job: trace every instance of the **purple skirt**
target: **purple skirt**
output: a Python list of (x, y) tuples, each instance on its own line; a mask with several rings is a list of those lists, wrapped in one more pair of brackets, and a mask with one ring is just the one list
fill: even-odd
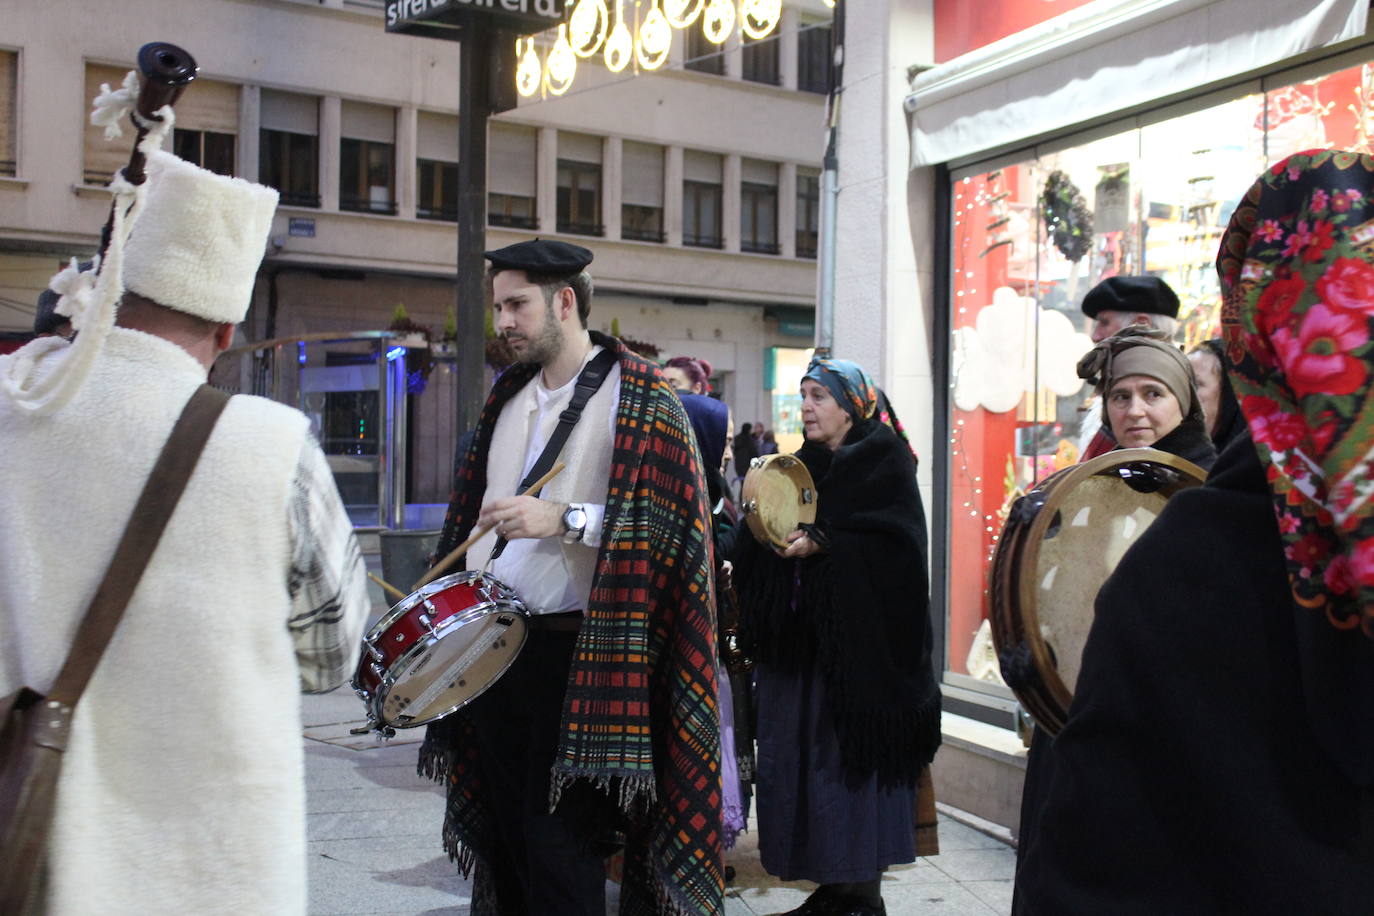
[(879, 788), (875, 775), (858, 787), (846, 786), (839, 746), (821, 675), (812, 668), (797, 674), (785, 673), (761, 663), (756, 667), (758, 714), (758, 753), (756, 780), (759, 844), (764, 870), (784, 880), (808, 880), (820, 883), (855, 882), (872, 880), (890, 865), (914, 862), (916, 857), (915, 824), (916, 790), (914, 786)]

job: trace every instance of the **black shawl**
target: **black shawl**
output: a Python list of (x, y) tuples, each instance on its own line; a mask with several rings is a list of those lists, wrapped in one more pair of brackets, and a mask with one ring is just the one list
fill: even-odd
[(1374, 796), (1355, 785), (1322, 750), (1309, 724), (1303, 697), (1283, 550), (1262, 468), (1248, 438), (1234, 441), (1220, 457), (1206, 486), (1178, 494), (1126, 555), (1100, 591), (1067, 726), (1028, 771), (1026, 788), (1041, 800), (1025, 817), (1014, 913), (1023, 914), (1107, 913), (1117, 914), (1270, 913), (1366, 914), (1374, 910)]
[(796, 454), (809, 469), (817, 488), (818, 530), (829, 543), (829, 551), (801, 560), (784, 560), (749, 537), (741, 537), (736, 573), (747, 637), (760, 662), (794, 670), (801, 665), (818, 664), (830, 699), (848, 777), (859, 782), (877, 773), (880, 782), (914, 784), (921, 769), (930, 762), (940, 742), (940, 696), (932, 662), (926, 520), (916, 481), (916, 464), (907, 444), (886, 425), (870, 420), (858, 423), (837, 452), (808, 441)]
[(1150, 447), (1176, 455), (1192, 462), (1205, 470), (1210, 470), (1217, 458), (1217, 450), (1206, 432), (1205, 422), (1199, 417), (1187, 417), (1172, 431), (1159, 439)]

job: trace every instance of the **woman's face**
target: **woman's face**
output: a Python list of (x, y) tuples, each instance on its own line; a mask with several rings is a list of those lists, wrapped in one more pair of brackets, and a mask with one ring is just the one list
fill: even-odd
[(1198, 397), (1205, 415), (1208, 437), (1214, 436), (1220, 410), (1221, 388), (1220, 361), (1215, 354), (1204, 350), (1199, 350), (1188, 355), (1194, 371)]
[(693, 384), (685, 371), (681, 367), (671, 366), (661, 370), (669, 385), (676, 390), (694, 394), (703, 394), (704, 386), (700, 383)]
[(838, 449), (853, 424), (852, 418), (831, 395), (825, 387), (811, 379), (804, 379), (801, 384), (802, 412), (805, 439), (824, 444), (832, 450)]
[(1115, 380), (1107, 395), (1108, 416), (1113, 435), (1122, 448), (1150, 447), (1181, 424), (1183, 417), (1182, 409), (1177, 399), (1164, 383), (1152, 377), (1143, 375), (1131, 375)]

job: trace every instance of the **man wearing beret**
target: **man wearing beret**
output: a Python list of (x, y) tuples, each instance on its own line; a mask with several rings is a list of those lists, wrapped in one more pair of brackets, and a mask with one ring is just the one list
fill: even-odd
[[(1094, 322), (1089, 335), (1095, 345), (1128, 326), (1143, 325), (1161, 330), (1172, 337), (1176, 329), (1179, 300), (1174, 291), (1161, 279), (1151, 276), (1114, 276), (1104, 280), (1091, 289), (1083, 299), (1082, 310)], [(1085, 415), (1079, 442), (1087, 442), (1082, 448), (1080, 461), (1085, 461), (1115, 449), (1117, 444), (1101, 425), (1099, 412), (1089, 409)]]
[[(420, 770), (449, 787), (443, 842), (465, 873), (475, 866), (472, 913), (496, 916), (604, 916), (605, 857), (623, 838), (625, 861), (620, 911), (716, 914), (722, 908), (721, 808), (709, 511), (700, 458), (682, 405), (657, 368), (614, 338), (586, 329), (592, 298), (591, 252), (574, 244), (536, 239), (486, 253), (494, 324), (518, 361), (497, 379), (456, 473), (454, 492), (436, 556), (444, 556), (479, 524), (495, 526), (467, 554), (470, 569), (490, 561), (490, 574), (518, 592), (531, 615), (528, 640), (511, 668), (475, 703), (431, 726), (420, 754)], [(587, 400), (558, 456), (567, 466), (535, 495), (519, 496), (579, 388)], [(586, 383), (590, 373), (604, 373), (599, 388)]]

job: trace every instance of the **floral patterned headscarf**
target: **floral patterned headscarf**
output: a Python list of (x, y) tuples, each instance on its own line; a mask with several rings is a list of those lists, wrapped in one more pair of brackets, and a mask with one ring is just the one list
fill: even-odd
[(1366, 787), (1374, 782), (1374, 343), (1374, 158), (1340, 151), (1309, 151), (1280, 162), (1256, 181), (1233, 215), (1217, 259), (1224, 299), (1223, 325), (1233, 384), (1272, 492), (1297, 614), (1297, 641), (1307, 705), (1318, 739), (1348, 774)]

